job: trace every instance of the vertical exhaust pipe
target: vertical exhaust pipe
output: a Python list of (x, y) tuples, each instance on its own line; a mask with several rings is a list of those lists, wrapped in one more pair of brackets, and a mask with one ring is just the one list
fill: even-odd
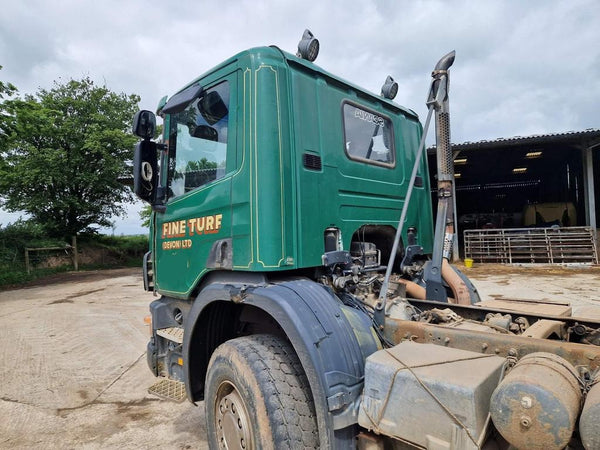
[[(450, 262), (454, 237), (453, 187), (454, 181), (454, 166), (451, 146), (450, 131), (449, 100), (448, 96), (449, 84), (449, 69), (455, 60), (455, 52), (453, 51), (440, 58), (432, 73), (432, 80), (427, 105), (433, 108), (435, 112), (436, 138), (437, 170), (438, 182), (437, 186), (438, 202), (432, 259), (425, 271), (424, 278), (428, 299), (447, 302), (448, 298), (442, 279), (442, 268), (444, 259)], [(453, 287), (455, 293), (457, 288)]]
[[(448, 302), (448, 298), (442, 282), (442, 259), (450, 260), (454, 233), (452, 193), (453, 189), (454, 173), (453, 160), (451, 148), (448, 91), (449, 82), (448, 71), (455, 59), (455, 50), (440, 58), (432, 73), (432, 80), (426, 104), (428, 108), (428, 113), (420, 143), (417, 153), (404, 204), (398, 225), (392, 250), (378, 301), (375, 308), (374, 320), (378, 326), (383, 327), (385, 320), (385, 307), (389, 282), (406, 215), (423, 150), (431, 118), (435, 111), (438, 181), (438, 212), (437, 216), (432, 260), (425, 271), (424, 278), (426, 285), (426, 299)], [(456, 303), (463, 304), (471, 304), (470, 290), (459, 276), (445, 277), (446, 281), (452, 289)], [(448, 268), (444, 271), (450, 270), (455, 274), (454, 269)], [(418, 296), (424, 296), (421, 291)]]

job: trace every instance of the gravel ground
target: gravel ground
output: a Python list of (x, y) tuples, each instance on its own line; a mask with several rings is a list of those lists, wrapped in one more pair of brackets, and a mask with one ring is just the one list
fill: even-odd
[[(61, 274), (25, 288), (0, 292), (0, 448), (77, 448), (94, 449), (117, 448), (160, 448), (179, 449), (206, 448), (203, 404), (197, 407), (187, 402), (178, 404), (160, 400), (147, 394), (146, 390), (154, 380), (147, 367), (145, 357), (148, 330), (143, 321), (153, 296), (143, 291), (139, 268)], [(536, 267), (477, 266), (463, 271), (475, 282), (483, 299), (504, 298), (524, 298), (566, 301), (573, 305), (573, 315), (600, 317), (600, 268), (537, 268)]]

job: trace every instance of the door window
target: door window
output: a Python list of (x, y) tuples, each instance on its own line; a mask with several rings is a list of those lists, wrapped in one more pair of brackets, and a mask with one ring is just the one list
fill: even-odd
[(169, 173), (168, 177), (169, 189), (169, 198), (175, 198), (223, 177), (226, 172), (227, 142), (229, 117), (229, 82), (224, 82), (208, 89), (196, 100), (182, 112), (172, 115), (170, 120), (169, 141)]

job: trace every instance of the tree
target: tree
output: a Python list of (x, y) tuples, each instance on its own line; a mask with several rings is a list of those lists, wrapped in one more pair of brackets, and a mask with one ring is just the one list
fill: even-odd
[[(16, 93), (17, 89), (14, 85), (9, 82), (2, 82), (0, 79), (0, 100), (2, 100), (6, 94), (6, 96), (10, 96), (15, 93)], [(0, 65), (0, 70), (4, 67)]]
[(129, 133), (132, 116), (138, 108), (139, 96), (114, 93), (105, 86), (97, 86), (89, 77), (81, 80), (70, 80), (63, 84), (56, 82), (51, 90), (40, 89), (36, 94), (4, 101), (0, 106), (0, 113), (5, 117), (0, 124), (0, 134), (6, 137), (7, 143), (0, 151), (5, 163), (0, 169), (0, 205), (11, 211), (26, 211), (52, 235), (67, 237), (82, 231), (93, 231), (99, 226), (111, 226), (110, 217), (124, 213), (123, 203), (132, 200), (131, 189), (118, 182), (118, 178), (130, 176), (133, 148), (136, 138)]
[(140, 210), (139, 215), (141, 222), (142, 220), (141, 226), (146, 227), (150, 227), (152, 211), (152, 209), (151, 205), (146, 205)]
[[(12, 84), (8, 82), (2, 82), (0, 79), (0, 153), (6, 147), (7, 143), (7, 137), (3, 131), (4, 127), (2, 125), (7, 118), (3, 112), (2, 105), (3, 105), (3, 101), (6, 96), (10, 97), (17, 92), (17, 88)], [(0, 174), (5, 161), (0, 157)], [(0, 70), (3, 68), (0, 66)]]

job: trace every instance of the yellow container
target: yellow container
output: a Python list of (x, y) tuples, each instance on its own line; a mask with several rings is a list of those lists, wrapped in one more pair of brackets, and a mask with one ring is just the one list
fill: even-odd
[(465, 258), (464, 260), (464, 264), (466, 268), (472, 268), (473, 266), (473, 259), (469, 258)]

